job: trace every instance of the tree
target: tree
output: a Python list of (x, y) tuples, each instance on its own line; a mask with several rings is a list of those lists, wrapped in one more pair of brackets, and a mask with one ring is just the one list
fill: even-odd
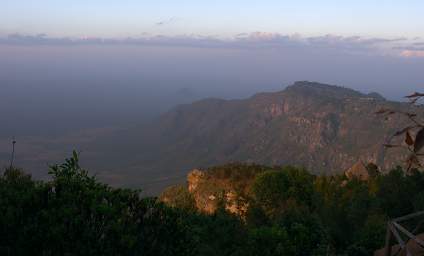
[(264, 211), (268, 217), (273, 218), (284, 212), (287, 208), (288, 204), (309, 207), (312, 205), (313, 189), (313, 176), (305, 170), (292, 167), (286, 167), (276, 171), (269, 171), (259, 174), (256, 178), (252, 188), (254, 203)]
[(164, 190), (159, 199), (167, 205), (173, 207), (174, 207), (188, 211), (194, 212), (196, 209), (195, 201), (193, 196), (188, 190), (187, 186), (180, 185), (176, 185), (168, 188)]
[[(424, 155), (422, 151), (424, 147), (424, 124), (422, 120), (420, 120), (416, 113), (410, 112), (397, 111), (390, 109), (382, 109), (377, 112), (377, 114), (383, 115), (387, 118), (389, 116), (394, 114), (398, 114), (406, 117), (410, 122), (397, 131), (389, 138), (388, 142), (385, 146), (389, 148), (404, 148), (408, 152), (408, 156), (406, 160), (407, 166), (407, 171), (408, 171), (415, 167), (423, 167), (421, 162)], [(411, 105), (420, 105), (420, 100), (424, 99), (424, 94), (416, 92), (415, 93), (405, 97), (410, 100)], [(400, 137), (403, 136), (403, 142), (393, 142), (394, 138), (395, 139)]]
[(0, 212), (5, 213), (0, 215), (0, 249), (10, 255), (166, 255), (192, 255), (194, 246), (188, 234), (188, 230), (183, 221), (187, 213), (167, 207), (155, 199), (143, 198), (139, 196), (139, 190), (117, 189), (99, 182), (86, 171), (79, 166), (78, 154), (74, 152), (72, 157), (68, 159), (63, 164), (51, 166), (49, 173), (53, 176), (50, 182), (33, 182), (30, 177), (15, 169), (6, 170), (0, 180)]

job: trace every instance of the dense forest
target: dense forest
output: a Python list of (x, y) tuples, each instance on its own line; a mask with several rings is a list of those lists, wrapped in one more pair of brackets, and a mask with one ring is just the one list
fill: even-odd
[(371, 178), (364, 180), (342, 176), (314, 176), (304, 169), (292, 167), (271, 167), (240, 164), (233, 164), (212, 168), (214, 172), (243, 179), (243, 174), (254, 176), (254, 182), (248, 198), (249, 208), (245, 216), (232, 215), (221, 206), (214, 214), (207, 214), (197, 211), (192, 198), (184, 189), (175, 190), (175, 202), (165, 205), (156, 198), (141, 198), (139, 190), (115, 188), (99, 182), (78, 164), (79, 155), (75, 153), (63, 163), (49, 168), (50, 181), (35, 181), (23, 171), (13, 167), (5, 169), (0, 180), (0, 255), (7, 255), (370, 255), (374, 250), (384, 246), (387, 219), (424, 209), (424, 174), (415, 169), (407, 171), (397, 168), (382, 175), (374, 165), (366, 166)]

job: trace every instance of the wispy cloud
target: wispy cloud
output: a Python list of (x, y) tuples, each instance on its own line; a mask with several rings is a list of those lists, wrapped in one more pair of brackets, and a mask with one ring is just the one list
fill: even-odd
[[(135, 45), (193, 47), (202, 48), (226, 48), (249, 49), (270, 49), (291, 50), (298, 49), (308, 51), (315, 51), (323, 54), (330, 53), (358, 54), (375, 55), (390, 55), (406, 57), (422, 57), (421, 51), (424, 51), (424, 42), (417, 42), (404, 37), (392, 38), (372, 38), (357, 36), (348, 36), (328, 35), (309, 37), (298, 35), (286, 35), (277, 33), (259, 32), (252, 33), (240, 33), (231, 38), (221, 38), (209, 36), (195, 35), (166, 36), (160, 35), (151, 36), (146, 33), (139, 37), (117, 38), (92, 38), (50, 37), (44, 34), (30, 35), (12, 34), (6, 37), (0, 38), (0, 44), (7, 45), (59, 45), (63, 46), (70, 45)], [(167, 20), (159, 22), (155, 25), (164, 25), (175, 20), (175, 17)]]
[(424, 50), (419, 51), (405, 50), (401, 52), (400, 55), (404, 57), (417, 57), (421, 58), (424, 57)]
[(393, 47), (394, 50), (396, 50), (400, 51), (399, 55), (403, 57), (412, 58), (410, 57), (420, 58), (424, 57), (424, 42), (416, 42), (418, 43), (413, 43), (409, 45), (408, 45)]
[(416, 45), (410, 46), (404, 46), (394, 47), (394, 49), (401, 50), (417, 51), (424, 51), (424, 43), (423, 46), (414, 46)]

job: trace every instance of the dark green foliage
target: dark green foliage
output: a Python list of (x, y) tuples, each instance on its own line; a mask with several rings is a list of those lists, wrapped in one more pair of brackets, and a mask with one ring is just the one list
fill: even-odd
[(140, 198), (138, 190), (115, 189), (98, 182), (78, 165), (78, 155), (74, 152), (73, 157), (66, 160), (65, 164), (52, 166), (50, 170), (52, 181), (48, 182), (33, 182), (30, 177), (15, 169), (6, 170), (0, 180), (0, 212), (5, 213), (0, 215), (0, 249), (8, 255), (190, 255), (192, 248), (186, 228), (183, 224), (185, 213), (181, 211), (168, 208), (154, 200)]
[[(208, 181), (216, 176), (236, 183), (235, 187), (246, 192), (249, 208), (246, 216), (235, 216), (225, 211), (225, 203), (221, 202), (217, 211), (212, 216), (196, 212), (194, 199), (184, 186), (175, 186), (164, 192), (161, 199), (168, 198), (167, 205), (161, 203), (155, 198), (141, 198), (138, 190), (112, 188), (99, 182), (78, 165), (78, 156), (75, 152), (64, 164), (52, 166), (49, 171), (53, 178), (48, 182), (37, 182), (17, 168), (7, 169), (0, 178), (0, 255), (199, 255), (203, 256), (216, 255), (230, 256), (281, 255), (369, 255), (383, 246), (387, 219), (424, 209), (424, 174), (413, 169), (407, 174), (399, 168), (386, 174), (374, 173), (369, 180), (348, 179), (344, 176), (314, 176), (302, 169), (291, 167), (271, 167), (232, 164), (211, 169), (208, 174)], [(367, 166), (375, 171), (375, 166)]]
[(257, 174), (264, 172), (270, 168), (268, 167), (254, 164), (232, 163), (231, 164), (221, 165), (223, 166), (212, 167), (208, 169), (208, 173), (219, 179), (227, 179), (233, 182), (237, 182), (249, 180), (255, 178)]
[(258, 175), (252, 188), (253, 196), (247, 218), (247, 223), (251, 228), (249, 235), (249, 244), (251, 248), (252, 255), (324, 255), (329, 247), (327, 232), (322, 225), (320, 219), (312, 212), (313, 206), (312, 202), (314, 197), (314, 177), (305, 170), (292, 167), (286, 167), (265, 172)]
[[(408, 175), (402, 170), (398, 168), (386, 174), (380, 174), (374, 166), (368, 166), (374, 174), (369, 180), (348, 179), (344, 176), (315, 177), (302, 170), (294, 168), (283, 168), (262, 173), (257, 176), (252, 190), (254, 196), (247, 217), (248, 226), (261, 230), (268, 236), (272, 229), (277, 237), (287, 232), (292, 236), (296, 236), (296, 231), (289, 228), (292, 224), (298, 222), (293, 216), (315, 216), (315, 229), (304, 230), (311, 238), (312, 231), (320, 230), (313, 240), (322, 244), (320, 252), (324, 251), (352, 255), (370, 255), (375, 250), (383, 246), (387, 219), (404, 215), (424, 208), (424, 175), (416, 170), (411, 170)], [(302, 241), (303, 251), (309, 242), (297, 237), (296, 241)], [(284, 231), (276, 231), (281, 225), (282, 220)], [(308, 250), (311, 254), (318, 253)], [(310, 223), (302, 226), (309, 227)]]
[(0, 180), (0, 252), (11, 255), (18, 254), (23, 254), (27, 251), (37, 250), (40, 245), (38, 244), (41, 240), (42, 233), (38, 232), (39, 222), (38, 217), (35, 213), (40, 211), (45, 204), (47, 195), (45, 187), (32, 181), (30, 176), (25, 174), (20, 170), (12, 168), (8, 168), (4, 173)]
[(378, 179), (379, 189), (377, 193), (377, 197), (379, 205), (383, 211), (391, 218), (397, 217), (408, 214), (414, 211), (414, 207), (412, 199), (416, 197), (419, 192), (424, 189), (424, 186), (422, 174), (414, 170), (411, 175), (405, 175), (404, 171), (399, 167), (391, 171), (386, 175), (382, 176)]
[(327, 234), (318, 217), (307, 211), (296, 209), (292, 209), (287, 211), (276, 220), (267, 225), (260, 225), (249, 229), (249, 255), (324, 255), (331, 250)]
[(265, 212), (268, 217), (273, 218), (277, 217), (287, 209), (295, 207), (309, 207), (312, 205), (313, 189), (313, 176), (304, 170), (291, 167), (286, 167), (279, 170), (275, 170), (262, 173), (257, 176), (252, 189), (253, 195), (254, 205), (260, 207)]
[(228, 213), (220, 207), (215, 214), (209, 216), (200, 214), (194, 215), (187, 223), (191, 228), (191, 235), (196, 238), (196, 255), (208, 256), (223, 255), (240, 256), (244, 255), (247, 250), (246, 246), (247, 242), (247, 230), (241, 219)]
[(247, 255), (261, 255), (265, 256), (278, 255), (287, 255), (285, 251), (290, 250), (286, 244), (289, 239), (289, 235), (285, 229), (277, 226), (261, 226), (261, 227), (250, 229), (249, 234), (249, 243), (250, 253)]
[[(362, 255), (372, 255), (374, 250), (378, 248), (381, 248), (384, 243), (386, 233), (387, 217), (383, 215), (376, 214), (368, 216), (364, 224), (357, 233), (355, 239), (354, 244), (354, 248), (358, 249), (362, 252), (366, 252), (367, 253)], [(356, 255), (361, 255), (359, 254), (353, 254)]]
[(223, 165), (209, 168), (207, 174), (215, 179), (224, 180), (232, 186), (237, 194), (241, 196), (249, 196), (246, 193), (255, 177), (260, 174), (270, 169), (269, 167), (261, 165), (253, 164), (233, 163)]
[(190, 194), (187, 187), (182, 185), (175, 185), (177, 186), (172, 186), (168, 188), (162, 193), (160, 197), (160, 201), (165, 202), (169, 206), (170, 206), (192, 212), (196, 211), (196, 207), (194, 199), (192, 194)]

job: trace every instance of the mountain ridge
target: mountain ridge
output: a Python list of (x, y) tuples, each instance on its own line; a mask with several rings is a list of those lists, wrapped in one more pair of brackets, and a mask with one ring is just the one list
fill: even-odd
[[(375, 163), (385, 170), (402, 163), (403, 155), (398, 149), (387, 150), (383, 147), (388, 137), (400, 128), (407, 120), (397, 115), (391, 115), (386, 120), (374, 113), (382, 108), (403, 111), (423, 111), (407, 103), (395, 102), (383, 99), (380, 95), (362, 93), (343, 87), (303, 81), (280, 91), (259, 93), (245, 99), (236, 99), (230, 100), (210, 98), (178, 106), (147, 123), (104, 132), (94, 131), (85, 135), (76, 135), (71, 138), (61, 138), (53, 148), (54, 140), (36, 140), (37, 150), (32, 149), (25, 153), (20, 147), (19, 161), (27, 169), (36, 170), (42, 177), (47, 156), (60, 158), (59, 145), (66, 144), (64, 151), (73, 146), (68, 142), (80, 137), (77, 148), (83, 152), (85, 165), (98, 172), (103, 181), (116, 186), (138, 187), (142, 185), (146, 193), (157, 193), (168, 185), (183, 182), (187, 172), (196, 168), (201, 169), (229, 163), (255, 163), (269, 166), (278, 165), (292, 165), (305, 168), (316, 174), (327, 174), (342, 173), (360, 161), (366, 164), (370, 162)], [(32, 156), (36, 151), (41, 161)]]
[[(391, 168), (402, 156), (388, 153), (382, 147), (388, 137), (404, 121), (401, 117), (393, 116), (384, 121), (374, 114), (381, 108), (391, 108), (401, 110), (410, 110), (410, 104), (389, 101), (376, 93), (363, 93), (344, 87), (305, 81), (299, 81), (281, 91), (256, 94), (246, 99), (227, 100), (210, 98), (179, 106), (164, 114), (157, 120), (144, 138), (143, 143), (150, 141), (159, 151), (150, 155), (161, 155), (161, 166), (185, 162), (179, 167), (188, 170), (199, 167), (206, 167), (229, 162), (253, 162), (261, 164), (277, 164), (303, 166), (316, 173), (326, 173), (343, 172), (359, 161), (378, 163), (382, 168)], [(390, 161), (386, 154), (390, 155)]]

